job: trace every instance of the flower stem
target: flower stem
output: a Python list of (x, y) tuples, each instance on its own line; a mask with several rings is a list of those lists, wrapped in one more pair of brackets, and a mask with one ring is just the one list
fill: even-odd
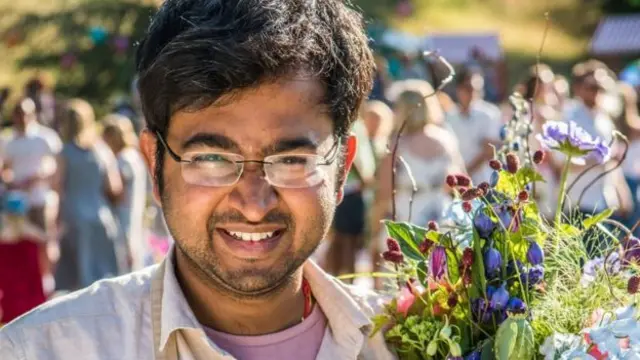
[(565, 193), (566, 184), (571, 163), (571, 155), (569, 155), (564, 165), (563, 171), (561, 177), (559, 192), (558, 196), (557, 207), (555, 217), (555, 225), (556, 229), (559, 229), (563, 207), (564, 198), (566, 194)]

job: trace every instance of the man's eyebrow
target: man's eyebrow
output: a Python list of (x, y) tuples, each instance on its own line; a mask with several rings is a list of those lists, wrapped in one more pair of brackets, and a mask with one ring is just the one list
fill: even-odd
[(307, 137), (302, 136), (291, 138), (278, 140), (273, 144), (263, 148), (263, 154), (271, 154), (283, 152), (300, 149), (306, 149), (314, 151), (319, 147), (319, 144)]
[(204, 146), (217, 148), (225, 150), (238, 150), (239, 148), (237, 143), (230, 138), (223, 135), (212, 133), (198, 133), (186, 140), (182, 145), (182, 149), (186, 150), (191, 147), (200, 146), (204, 145)]

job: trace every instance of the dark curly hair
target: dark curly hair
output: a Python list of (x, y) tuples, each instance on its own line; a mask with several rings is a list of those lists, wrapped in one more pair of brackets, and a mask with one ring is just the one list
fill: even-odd
[[(144, 116), (150, 131), (166, 135), (171, 115), (180, 110), (197, 110), (210, 106), (223, 96), (301, 73), (315, 77), (325, 86), (324, 102), (330, 109), (334, 124), (334, 131), (337, 136), (345, 135), (356, 118), (360, 104), (369, 92), (372, 84), (374, 60), (365, 35), (361, 16), (342, 0), (166, 0), (152, 20), (147, 34), (138, 47), (136, 63), (139, 80), (138, 86)], [(161, 172), (163, 153), (159, 148), (157, 169)]]

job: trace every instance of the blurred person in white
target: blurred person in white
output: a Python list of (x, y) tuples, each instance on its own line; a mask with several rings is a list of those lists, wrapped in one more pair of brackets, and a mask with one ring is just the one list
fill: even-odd
[[(561, 114), (557, 109), (558, 103), (558, 98), (554, 88), (554, 74), (551, 68), (545, 64), (531, 66), (527, 75), (523, 81), (519, 90), (524, 98), (530, 101), (532, 114), (531, 124), (533, 129), (528, 139), (529, 151), (531, 155), (538, 150), (543, 150), (536, 136), (542, 132), (542, 127), (547, 121), (560, 120)], [(552, 219), (556, 208), (556, 197), (559, 180), (559, 173), (554, 161), (550, 160), (554, 153), (550, 151), (545, 151), (545, 160), (535, 168), (545, 177), (546, 181), (535, 183), (535, 194), (540, 210), (548, 219)], [(528, 155), (524, 146), (520, 146), (518, 152), (519, 156), (523, 158)], [(509, 120), (514, 115), (511, 108), (504, 113)]]
[(60, 131), (64, 145), (58, 161), (59, 165), (56, 182), (61, 198), (61, 226), (64, 230), (60, 243), (60, 259), (55, 274), (56, 286), (58, 290), (75, 290), (89, 285), (95, 281), (108, 277), (117, 275), (125, 268), (126, 248), (112, 206), (122, 199), (122, 181), (114, 154), (100, 138), (97, 132), (94, 112), (92, 106), (84, 100), (72, 99), (65, 106), (66, 116), (60, 121)]
[[(572, 72), (572, 86), (575, 98), (565, 102), (562, 118), (566, 121), (573, 121), (594, 137), (599, 137), (609, 143), (613, 140), (613, 132), (616, 128), (611, 116), (603, 107), (604, 96), (606, 91), (616, 91), (614, 75), (602, 62), (592, 60), (574, 65)], [(576, 183), (568, 193), (568, 198), (565, 202), (565, 207), (578, 207), (581, 213), (587, 215), (599, 212), (609, 208), (618, 208), (617, 216), (625, 217), (632, 209), (632, 201), (629, 189), (624, 179), (624, 174), (620, 168), (603, 177), (591, 185), (598, 175), (614, 166), (620, 155), (619, 148), (613, 148), (611, 160), (591, 170)], [(572, 184), (583, 170), (595, 164), (588, 160), (584, 166), (575, 164), (571, 166), (567, 184)], [(560, 168), (564, 162), (565, 158), (561, 156), (555, 156), (556, 167)], [(579, 195), (590, 185), (581, 200)]]
[(386, 154), (390, 135), (393, 129), (393, 111), (388, 105), (381, 101), (377, 100), (372, 100), (365, 103), (362, 117), (377, 159), (381, 158)]
[(56, 192), (51, 189), (53, 177), (57, 169), (56, 157), (62, 149), (62, 144), (59, 136), (55, 131), (38, 123), (35, 103), (30, 98), (23, 98), (17, 104), (12, 112), (13, 134), (4, 149), (4, 176), (9, 185), (9, 189), (22, 191), (28, 196), (29, 217), (32, 222), (49, 234), (54, 230), (54, 223), (58, 210), (59, 198)]
[[(618, 129), (629, 139), (629, 146), (626, 158), (622, 164), (623, 173), (631, 194), (634, 208), (632, 212), (624, 219), (624, 224), (631, 229), (640, 219), (640, 200), (639, 198), (640, 192), (640, 116), (638, 110), (638, 94), (634, 87), (624, 83), (619, 83), (618, 87), (622, 96), (623, 102), (623, 111), (617, 122)], [(635, 236), (640, 235), (640, 226), (634, 232)]]
[(126, 238), (130, 255), (132, 269), (136, 270), (144, 267), (144, 259), (148, 251), (143, 235), (143, 223), (147, 191), (147, 174), (143, 158), (138, 148), (138, 141), (131, 120), (121, 115), (111, 114), (103, 119), (103, 139), (116, 156), (123, 184), (123, 193), (122, 198), (115, 207), (115, 212), (122, 230)]
[(474, 183), (478, 184), (489, 180), (492, 170), (487, 163), (493, 156), (493, 150), (488, 144), (499, 145), (500, 131), (502, 126), (501, 113), (498, 107), (482, 99), (482, 93), (484, 85), (484, 81), (481, 75), (467, 68), (462, 68), (455, 76), (456, 88), (457, 106), (453, 107), (446, 115), (446, 121), (458, 138), (460, 149), (466, 168)]
[[(399, 160), (396, 164), (395, 196), (396, 204), (396, 221), (408, 221), (411, 211), (411, 222), (425, 227), (430, 220), (439, 220), (445, 208), (451, 201), (449, 190), (444, 183), (446, 174), (464, 172), (464, 161), (460, 153), (456, 136), (449, 130), (442, 126), (442, 112), (436, 96), (424, 98), (433, 92), (433, 88), (426, 82), (422, 82), (420, 87), (407, 86), (406, 90), (401, 92), (394, 106), (396, 134), (403, 121), (407, 122), (398, 144), (397, 156), (401, 156), (408, 165), (417, 186), (417, 192), (413, 194), (413, 187), (407, 170)], [(381, 251), (385, 246), (386, 232), (379, 221), (392, 218), (392, 177), (393, 171), (392, 154), (387, 154), (381, 161), (377, 174), (377, 187), (370, 216), (371, 234), (377, 237), (379, 241), (372, 241), (371, 252), (374, 265), (378, 271)], [(394, 148), (395, 134), (391, 140), (390, 149)], [(381, 284), (378, 280), (375, 287), (380, 288)], [(410, 200), (413, 196), (413, 203), (410, 207)]]

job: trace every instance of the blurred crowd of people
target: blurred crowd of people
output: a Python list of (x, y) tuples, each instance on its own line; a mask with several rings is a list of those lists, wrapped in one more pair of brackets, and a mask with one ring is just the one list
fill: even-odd
[[(49, 92), (40, 78), (35, 78), (26, 85), (13, 107), (6, 109), (8, 116), (0, 147), (0, 324), (7, 322), (58, 294), (83, 288), (98, 280), (136, 270), (154, 263), (168, 250), (170, 240), (161, 213), (152, 200), (150, 181), (138, 146), (137, 131), (141, 122), (133, 102), (127, 106), (119, 104), (105, 117), (97, 119), (93, 106), (83, 99), (62, 99)], [(4, 90), (0, 104), (4, 105), (9, 93)]]
[[(505, 126), (514, 114), (508, 99), (496, 101), (495, 73), (477, 64), (463, 64), (456, 71), (456, 75), (447, 90), (430, 97), (438, 83), (414, 74), (390, 80), (383, 59), (379, 59), (374, 88), (368, 102), (364, 104), (354, 130), (361, 144), (347, 182), (344, 201), (338, 207), (331, 237), (318, 256), (326, 270), (335, 275), (355, 274), (358, 254), (366, 253), (373, 271), (379, 271), (386, 233), (380, 220), (392, 218), (394, 207), (392, 201), (394, 188), (396, 221), (410, 221), (426, 228), (428, 221), (442, 219), (453, 199), (452, 190), (444, 183), (445, 175), (452, 173), (468, 174), (476, 184), (490, 180), (492, 171), (488, 163), (495, 153), (492, 146), (501, 147), (505, 134)], [(583, 166), (571, 165), (568, 184), (573, 183), (585, 168), (594, 166), (571, 187), (565, 210), (589, 215), (611, 208), (616, 208), (614, 218), (632, 229), (640, 219), (638, 188), (640, 177), (640, 118), (638, 114), (637, 89), (617, 80), (616, 74), (601, 61), (589, 60), (574, 65), (570, 78), (554, 73), (550, 66), (543, 64), (532, 66), (513, 90), (531, 102), (532, 132), (528, 142), (532, 153), (541, 148), (536, 138), (546, 121), (573, 121), (592, 135), (613, 143), (613, 155), (607, 163), (600, 165), (588, 163)], [(545, 162), (538, 167), (547, 182), (536, 185), (536, 196), (541, 212), (551, 222), (556, 208), (558, 186), (565, 160), (547, 151)], [(630, 140), (625, 159), (625, 142), (613, 140), (615, 129)], [(397, 155), (402, 158), (393, 170), (391, 151), (397, 144)], [(394, 144), (403, 122), (405, 123), (399, 143)], [(488, 86), (492, 95), (487, 97)], [(606, 171), (606, 176), (598, 177)]]
[[(5, 109), (8, 90), (0, 91), (0, 113), (10, 115), (4, 121), (7, 127), (0, 143), (0, 324), (8, 322), (58, 293), (82, 288), (97, 280), (138, 269), (156, 262), (169, 248), (171, 240), (158, 207), (152, 200), (150, 181), (137, 146), (137, 135), (143, 123), (133, 90), (131, 103), (120, 103), (105, 117), (97, 119), (93, 107), (82, 99), (61, 99), (52, 94), (42, 80), (35, 78), (27, 84), (12, 109)], [(488, 164), (494, 153), (491, 145), (500, 146), (504, 135), (503, 128), (512, 115), (511, 104), (500, 99), (496, 72), (477, 62), (462, 64), (449, 88), (432, 96), (437, 86), (434, 75), (409, 62), (400, 65), (392, 77), (384, 58), (379, 57), (373, 90), (352, 130), (359, 140), (356, 158), (344, 186), (344, 199), (337, 210), (331, 236), (317, 252), (317, 258), (326, 270), (335, 275), (355, 273), (358, 254), (367, 254), (372, 270), (379, 270), (380, 255), (386, 236), (381, 220), (391, 218), (394, 210), (397, 219), (425, 226), (431, 220), (439, 221), (454, 199), (444, 180), (448, 173), (466, 173), (477, 183), (488, 181), (492, 171)], [(625, 153), (624, 146), (616, 146), (611, 161), (596, 167), (570, 189), (568, 205), (588, 214), (616, 207), (616, 218), (632, 228), (640, 218), (637, 193), (640, 180), (640, 121), (636, 89), (618, 81), (615, 74), (603, 63), (592, 60), (576, 64), (569, 80), (543, 64), (532, 67), (515, 89), (532, 102), (533, 133), (530, 140), (531, 152), (541, 148), (535, 138), (545, 122), (551, 120), (574, 121), (593, 135), (613, 142), (613, 131), (618, 130), (628, 138), (629, 146), (621, 166), (599, 179), (598, 174), (615, 167)], [(539, 168), (546, 180), (536, 191), (541, 211), (552, 221), (562, 160), (547, 153), (547, 160)], [(396, 148), (401, 160), (394, 171), (390, 149)], [(570, 184), (585, 167), (571, 167)], [(397, 134), (403, 125), (401, 140), (396, 144)]]

